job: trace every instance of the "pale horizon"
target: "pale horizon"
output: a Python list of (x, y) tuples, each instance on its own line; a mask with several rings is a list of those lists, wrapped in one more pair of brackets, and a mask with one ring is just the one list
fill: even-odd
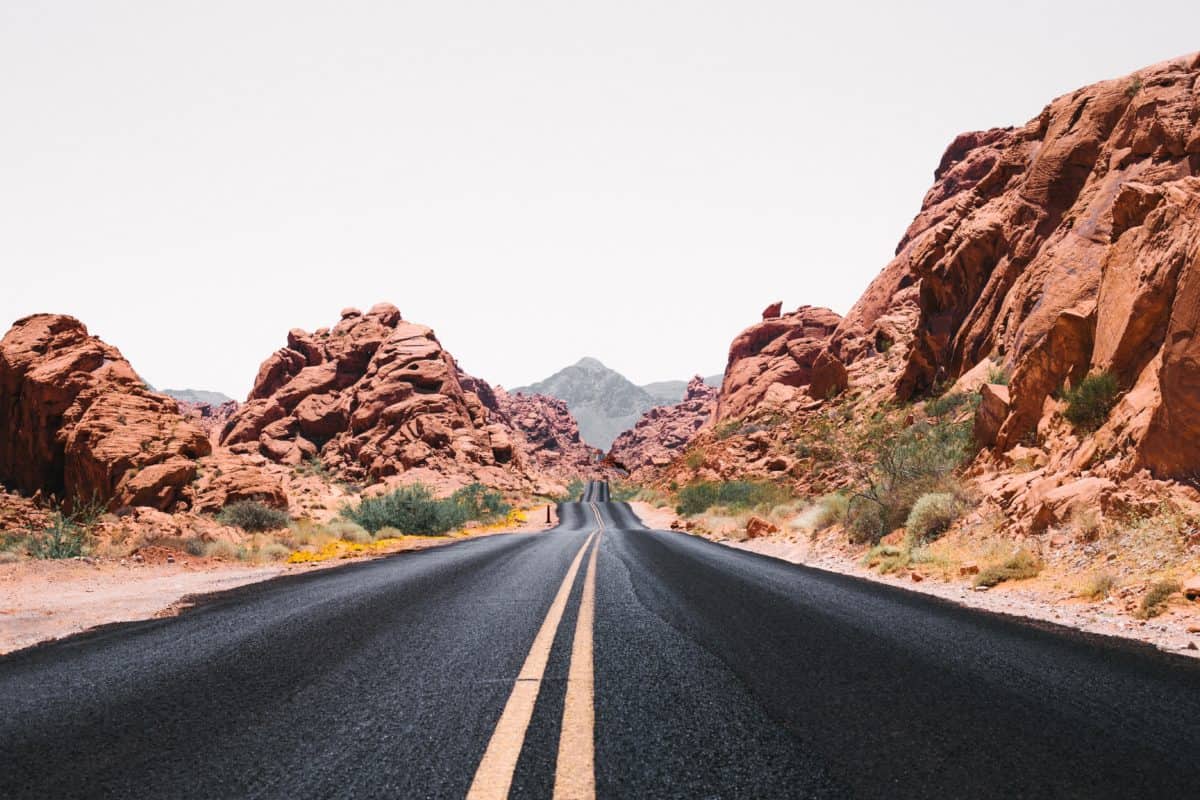
[(155, 387), (218, 391), (242, 400), (264, 358), (285, 344), (288, 329), (332, 326), (342, 308), (392, 301), (407, 319), (430, 326), (467, 372), (506, 388), (533, 383), (589, 355), (640, 384), (722, 372), (730, 341), (770, 303), (824, 305), (844, 314), (887, 261), (919, 206), (945, 147), (959, 132), (1026, 123), (1057, 95), (1193, 51), (1200, 13), (1192, 3), (1151, 3), (1132, 16), (1118, 3), (1007, 4), (1003, 14), (944, 2), (908, 8), (866, 3), (811, 13), (789, 3), (616, 3), (590, 8), (535, 4), (442, 3), (428, 8), (363, 3), (13, 3), (0, 8), (0, 100), (7, 114), (0, 138), (0, 260), (6, 266), (0, 325), (37, 312), (70, 313), (122, 352)]

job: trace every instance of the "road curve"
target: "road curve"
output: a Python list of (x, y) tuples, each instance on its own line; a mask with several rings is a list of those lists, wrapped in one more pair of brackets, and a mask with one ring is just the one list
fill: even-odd
[(576, 797), (630, 798), (900, 797), (1104, 797), (1195, 796), (1200, 777), (1200, 666), (1144, 646), (966, 609), (934, 598), (729, 549), (684, 534), (646, 530), (626, 504), (610, 502), (607, 485), (592, 483), (581, 502), (560, 505), (560, 525), (547, 533), (497, 536), (242, 587), (174, 618), (118, 625), (0, 658), (0, 797), (279, 797)]

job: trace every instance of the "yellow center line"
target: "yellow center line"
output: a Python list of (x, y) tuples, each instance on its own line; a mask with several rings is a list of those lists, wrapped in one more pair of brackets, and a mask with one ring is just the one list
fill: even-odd
[(604, 527), (597, 510), (593, 504), (600, 532), (596, 544), (591, 550), (586, 570), (572, 649), (557, 758), (553, 797), (557, 800), (592, 800), (595, 796), (595, 731), (593, 633), (597, 554)]
[(598, 533), (597, 529), (591, 532), (575, 556), (537, 634), (490, 740), (467, 795), (468, 800), (487, 800), (507, 798), (518, 759), (532, 715), (553, 642), (584, 553)]

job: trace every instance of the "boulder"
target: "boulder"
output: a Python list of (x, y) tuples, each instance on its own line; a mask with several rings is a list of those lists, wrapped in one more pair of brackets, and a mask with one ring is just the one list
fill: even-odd
[(746, 531), (748, 538), (758, 538), (779, 532), (779, 527), (773, 523), (758, 516), (751, 516), (747, 522)]
[(40, 493), (73, 502), (98, 500), (110, 506), (147, 505), (162, 509), (188, 504), (195, 459), (211, 453), (212, 445), (204, 430), (182, 417), (175, 399), (150, 391), (117, 349), (88, 334), (84, 324), (66, 315), (38, 314), (18, 320), (0, 342), (0, 478), (27, 495)]

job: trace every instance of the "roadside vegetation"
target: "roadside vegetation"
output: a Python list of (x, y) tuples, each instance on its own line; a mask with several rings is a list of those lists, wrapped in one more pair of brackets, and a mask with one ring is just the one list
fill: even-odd
[(218, 522), (235, 527), (247, 532), (260, 532), (286, 528), (290, 520), (288, 513), (255, 500), (241, 500), (226, 505), (217, 516)]
[(676, 512), (682, 515), (692, 516), (716, 507), (735, 512), (769, 509), (792, 500), (792, 494), (787, 487), (765, 481), (731, 481), (727, 482), (701, 481), (683, 486), (678, 490)]
[(1146, 593), (1143, 597), (1136, 616), (1143, 619), (1153, 618), (1163, 613), (1167, 607), (1167, 602), (1170, 597), (1181, 590), (1181, 585), (1175, 580), (1160, 580), (1150, 585)]
[(512, 510), (500, 493), (476, 483), (458, 490), (447, 498), (437, 498), (429, 488), (421, 484), (400, 487), (387, 495), (362, 499), (358, 506), (342, 508), (341, 515), (373, 534), (385, 528), (392, 528), (403, 534), (419, 534), (442, 535), (461, 527), (471, 521), (487, 524), (503, 518)]
[(1035, 577), (1041, 572), (1043, 565), (1039, 559), (1025, 549), (1021, 549), (1007, 559), (984, 569), (976, 576), (974, 582), (976, 586), (988, 588), (993, 587), (1003, 582), (1027, 579)]

